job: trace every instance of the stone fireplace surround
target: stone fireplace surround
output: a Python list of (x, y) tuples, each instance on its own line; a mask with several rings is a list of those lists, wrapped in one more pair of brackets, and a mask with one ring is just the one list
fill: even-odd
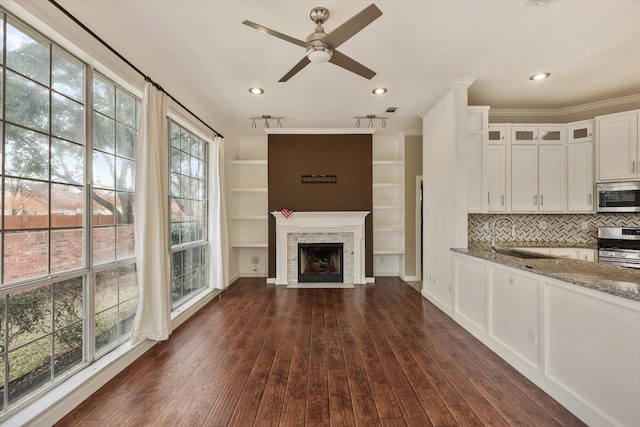
[(276, 219), (276, 279), (268, 279), (268, 283), (279, 285), (285, 285), (297, 283), (298, 254), (297, 243), (323, 243), (327, 242), (344, 244), (343, 252), (344, 256), (343, 265), (344, 283), (365, 284), (369, 281), (365, 276), (365, 217), (370, 213), (366, 211), (301, 212), (295, 212), (288, 218), (278, 211), (270, 212)]

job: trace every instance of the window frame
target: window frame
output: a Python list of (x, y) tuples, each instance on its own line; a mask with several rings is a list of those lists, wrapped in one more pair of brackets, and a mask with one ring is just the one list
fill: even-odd
[[(168, 198), (169, 218), (168, 229), (170, 268), (169, 282), (171, 291), (171, 307), (173, 312), (208, 288), (211, 267), (210, 263), (209, 220), (209, 148), (212, 141), (208, 138), (203, 136), (191, 126), (169, 114), (167, 121), (168, 163), (168, 186), (169, 191)], [(172, 243), (172, 227), (174, 223), (172, 213), (174, 194), (172, 187), (173, 166), (172, 154), (174, 147), (172, 140), (172, 126), (177, 126), (181, 132), (185, 131), (189, 133), (190, 138), (195, 137), (202, 143), (202, 150), (201, 157), (194, 157), (202, 162), (203, 174), (201, 181), (204, 187), (202, 199), (196, 199), (202, 204), (203, 214), (200, 218), (202, 223), (202, 238), (196, 241), (182, 242), (176, 244)], [(185, 253), (200, 247), (202, 282), (197, 289), (186, 294), (182, 293), (182, 298), (174, 298), (174, 259), (179, 252)], [(185, 154), (180, 147), (180, 153)]]

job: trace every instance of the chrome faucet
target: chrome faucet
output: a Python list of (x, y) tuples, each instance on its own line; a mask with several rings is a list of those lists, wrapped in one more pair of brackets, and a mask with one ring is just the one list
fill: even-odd
[(516, 230), (513, 222), (510, 218), (502, 216), (497, 218), (493, 221), (491, 233), (491, 252), (494, 253), (496, 249), (495, 247), (496, 243), (495, 238), (495, 227), (497, 222), (501, 220), (506, 220), (507, 222), (508, 220), (511, 225), (511, 235), (514, 239), (516, 236)]

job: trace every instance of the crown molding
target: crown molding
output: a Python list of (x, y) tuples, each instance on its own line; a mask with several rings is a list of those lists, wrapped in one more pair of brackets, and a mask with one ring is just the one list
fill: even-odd
[(574, 106), (555, 109), (490, 109), (489, 114), (493, 117), (559, 117), (572, 114), (581, 113), (614, 107), (622, 105), (640, 102), (640, 94), (626, 96), (602, 101), (598, 101)]
[(466, 89), (471, 86), (476, 79), (474, 78), (451, 78), (438, 94), (419, 111), (417, 113), (418, 117), (424, 118), (424, 115), (436, 104), (452, 89), (461, 88)]

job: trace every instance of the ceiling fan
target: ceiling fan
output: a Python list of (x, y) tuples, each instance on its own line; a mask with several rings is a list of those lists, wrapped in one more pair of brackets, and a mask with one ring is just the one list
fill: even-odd
[(311, 10), (310, 15), (311, 20), (317, 24), (315, 31), (309, 35), (305, 42), (247, 20), (243, 21), (243, 24), (302, 47), (306, 49), (306, 55), (290, 70), (281, 78), (279, 82), (287, 81), (311, 62), (330, 62), (367, 79), (371, 79), (377, 73), (338, 51), (337, 48), (383, 14), (373, 3), (329, 33), (325, 33), (322, 26), (329, 17), (329, 10), (323, 7), (316, 7)]

